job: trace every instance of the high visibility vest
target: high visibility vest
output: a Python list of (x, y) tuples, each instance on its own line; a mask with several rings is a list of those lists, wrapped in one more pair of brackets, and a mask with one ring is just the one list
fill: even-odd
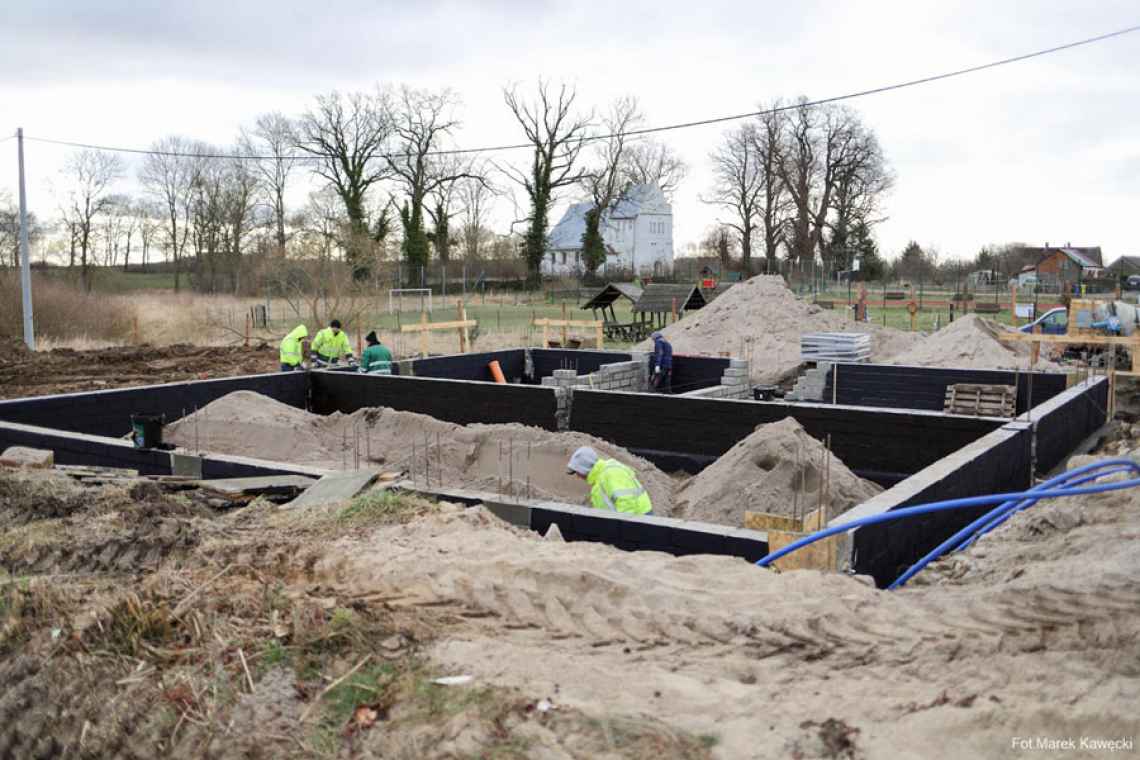
[(331, 328), (324, 328), (317, 333), (312, 342), (311, 350), (324, 359), (338, 359), (344, 356), (352, 356), (352, 351), (347, 334), (342, 330), (334, 335)]
[(280, 363), (284, 365), (295, 366), (300, 365), (303, 359), (302, 346), (302, 340), (308, 335), (307, 328), (303, 325), (299, 325), (290, 332), (282, 341), (280, 345)]
[(646, 490), (639, 482), (633, 469), (613, 459), (599, 459), (587, 476), (587, 481), (591, 486), (591, 503), (594, 508), (639, 515), (651, 512), (652, 508), (650, 497)]

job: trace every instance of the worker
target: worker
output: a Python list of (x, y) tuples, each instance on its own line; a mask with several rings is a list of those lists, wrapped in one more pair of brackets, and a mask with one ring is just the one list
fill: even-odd
[(347, 334), (342, 331), (340, 320), (333, 319), (327, 328), (320, 330), (313, 339), (311, 346), (311, 358), (314, 363), (331, 364), (337, 364), (341, 358), (346, 358), (350, 364), (354, 361), (351, 347)]
[(388, 348), (381, 344), (375, 331), (370, 331), (365, 337), (368, 346), (362, 352), (359, 368), (360, 373), (391, 375), (392, 355)]
[(671, 394), (672, 368), (673, 351), (672, 346), (659, 330), (651, 334), (654, 343), (653, 366), (654, 366), (652, 384), (659, 393)]
[(652, 515), (652, 506), (649, 494), (639, 481), (633, 469), (613, 459), (602, 459), (592, 447), (580, 447), (574, 452), (567, 465), (567, 471), (585, 479), (591, 487), (590, 502), (593, 507), (634, 515)]
[(282, 372), (288, 372), (303, 369), (302, 364), (304, 355), (303, 348), (303, 343), (308, 336), (307, 328), (303, 323), (295, 327), (280, 343), (280, 367)]

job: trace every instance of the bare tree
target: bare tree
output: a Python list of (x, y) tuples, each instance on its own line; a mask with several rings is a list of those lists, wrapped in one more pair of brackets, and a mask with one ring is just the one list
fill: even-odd
[(139, 176), (140, 182), (161, 208), (167, 229), (169, 250), (174, 266), (174, 282), (176, 293), (180, 288), (181, 265), (190, 233), (190, 219), (194, 205), (196, 187), (201, 177), (204, 149), (203, 145), (178, 136), (170, 136), (156, 142), (144, 160)]
[(703, 201), (723, 208), (727, 213), (727, 220), (720, 223), (735, 231), (739, 235), (742, 263), (746, 276), (751, 273), (751, 253), (752, 237), (758, 223), (758, 214), (762, 204), (766, 182), (757, 152), (757, 127), (753, 122), (747, 122), (726, 133), (721, 144), (711, 155), (714, 183), (711, 194)]
[(70, 155), (63, 170), (69, 179), (68, 208), (70, 217), (76, 225), (80, 257), (82, 287), (89, 292), (91, 288), (89, 265), (93, 255), (93, 240), (96, 220), (108, 207), (111, 201), (109, 191), (114, 182), (123, 175), (123, 162), (117, 154), (92, 150), (83, 150)]
[[(20, 266), (19, 253), (20, 218), (18, 208), (7, 193), (0, 191), (0, 266), (11, 265), (14, 269)], [(44, 234), (44, 230), (37, 220), (33, 212), (28, 211), (29, 245), (35, 245)]]
[(154, 243), (157, 235), (162, 229), (162, 219), (161, 210), (152, 203), (141, 200), (135, 204), (135, 213), (137, 218), (141, 249), (140, 253), (142, 270), (147, 271), (149, 252)]
[(240, 145), (249, 145), (256, 154), (268, 156), (265, 160), (254, 162), (254, 169), (262, 184), (267, 201), (273, 215), (276, 246), (279, 253), (283, 253), (286, 245), (286, 205), (285, 200), (290, 174), (298, 161), (296, 124), (291, 119), (278, 112), (271, 112), (259, 116), (252, 131), (244, 135)]
[(470, 262), (480, 259), (485, 245), (489, 243), (492, 235), (487, 223), (490, 207), (496, 191), (488, 182), (469, 179), (461, 182), (458, 189), (461, 206), (462, 223), (461, 232), (464, 258)]
[(124, 254), (123, 263), (125, 272), (128, 266), (133, 239), (137, 228), (137, 220), (134, 213), (132, 198), (124, 194), (108, 195), (102, 228), (103, 234), (104, 254), (103, 265), (109, 267), (117, 266), (120, 253)]
[(513, 168), (505, 169), (508, 175), (526, 191), (530, 205), (524, 244), (524, 254), (531, 283), (540, 282), (540, 267), (545, 252), (548, 213), (560, 188), (578, 183), (583, 176), (576, 165), (592, 117), (575, 113), (576, 91), (563, 83), (553, 95), (547, 83), (540, 81), (537, 88), (537, 99), (531, 103), (524, 100), (515, 85), (504, 90), (504, 100), (534, 149), (530, 171), (525, 173)]
[(778, 101), (769, 106), (760, 105), (761, 114), (758, 118), (753, 135), (757, 170), (763, 185), (758, 211), (759, 228), (763, 238), (766, 269), (769, 273), (777, 270), (779, 247), (786, 237), (790, 202), (785, 182), (780, 172), (785, 115), (776, 109), (781, 105)]
[(393, 124), (390, 97), (383, 89), (371, 94), (334, 92), (316, 97), (316, 106), (301, 117), (298, 129), (298, 148), (318, 158), (314, 172), (331, 183), (344, 205), (350, 227), (347, 255), (355, 278), (366, 278), (371, 272), (369, 221), (367, 217), (367, 198), (370, 188), (391, 175), (391, 169), (384, 157), (392, 134)]
[(829, 222), (830, 236), (827, 244), (828, 258), (834, 266), (849, 270), (853, 252), (853, 231), (857, 230), (863, 235), (883, 220), (878, 214), (883, 198), (893, 185), (894, 177), (888, 166), (877, 138), (869, 128), (857, 122), (852, 126), (853, 134), (847, 160), (836, 171), (835, 188), (832, 199), (832, 216)]
[[(426, 264), (429, 257), (429, 241), (424, 222), (425, 204), (429, 195), (438, 196), (441, 189), (450, 188), (457, 180), (467, 177), (466, 164), (451, 157), (434, 155), (459, 123), (453, 114), (459, 102), (456, 94), (446, 89), (438, 93), (406, 87), (401, 88), (395, 115), (394, 130), (400, 140), (399, 152), (387, 159), (393, 173), (403, 186), (407, 199), (400, 212), (404, 235), (402, 246), (404, 257), (411, 271)], [(444, 196), (450, 196), (450, 189), (445, 189)], [(441, 198), (437, 196), (434, 201), (437, 205)]]
[(626, 95), (614, 102), (602, 122), (602, 128), (608, 136), (595, 144), (592, 166), (584, 171), (581, 184), (589, 195), (592, 206), (586, 214), (582, 243), (583, 263), (588, 272), (593, 273), (605, 262), (606, 251), (602, 229), (606, 217), (616, 202), (623, 196), (628, 185), (624, 169), (626, 162), (626, 132), (637, 126), (643, 118), (636, 97)]
[(670, 201), (675, 191), (688, 174), (688, 165), (665, 143), (649, 138), (640, 138), (626, 146), (623, 164), (623, 174), (627, 184), (652, 184), (657, 186)]

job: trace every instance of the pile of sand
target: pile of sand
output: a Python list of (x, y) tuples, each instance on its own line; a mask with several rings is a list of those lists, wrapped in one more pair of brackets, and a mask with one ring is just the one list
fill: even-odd
[[(828, 310), (799, 299), (788, 289), (780, 276), (760, 275), (733, 286), (711, 303), (662, 331), (678, 354), (717, 354), (725, 352), (751, 361), (751, 381), (758, 383), (780, 382), (800, 367), (800, 338), (803, 333), (826, 331), (842, 331), (872, 334), (872, 361), (879, 361), (910, 348), (921, 340), (921, 336), (868, 323), (855, 323), (845, 309)], [(638, 345), (638, 350), (652, 350), (652, 340)]]
[[(968, 314), (937, 331), (913, 347), (890, 358), (887, 363), (903, 365), (956, 367), (981, 369), (1027, 369), (1030, 365), (1030, 348), (1028, 343), (1003, 343), (997, 337), (1000, 332), (1008, 329), (999, 324), (974, 314)], [(1042, 357), (1033, 366), (1040, 371), (1062, 371), (1060, 366)]]
[(878, 486), (855, 475), (834, 455), (830, 456), (829, 484), (824, 481), (827, 453), (823, 444), (805, 432), (797, 421), (789, 417), (777, 422), (758, 426), (755, 431), (682, 486), (675, 494), (673, 516), (728, 525), (744, 526), (744, 511), (763, 512), (789, 516), (805, 514), (818, 509), (821, 503), (826, 503), (828, 520), (882, 491)]
[(620, 447), (582, 433), (557, 433), (517, 424), (461, 425), (441, 421), (426, 415), (383, 408), (364, 409), (351, 414), (316, 415), (250, 391), (237, 391), (166, 427), (165, 439), (180, 447), (332, 469), (376, 468), (403, 472), (420, 484), (477, 490), (572, 503), (583, 503), (589, 490), (585, 482), (564, 470), (571, 453), (579, 446), (592, 446), (603, 456), (620, 460), (636, 469), (654, 504), (655, 513), (670, 514), (674, 481), (652, 464)]

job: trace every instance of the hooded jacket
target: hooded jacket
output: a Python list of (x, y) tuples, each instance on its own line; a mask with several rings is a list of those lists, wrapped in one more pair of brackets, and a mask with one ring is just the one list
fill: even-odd
[(303, 359), (302, 346), (302, 340), (308, 336), (307, 329), (303, 323), (294, 328), (282, 341), (280, 347), (280, 363), (284, 365), (295, 366), (300, 365)]

